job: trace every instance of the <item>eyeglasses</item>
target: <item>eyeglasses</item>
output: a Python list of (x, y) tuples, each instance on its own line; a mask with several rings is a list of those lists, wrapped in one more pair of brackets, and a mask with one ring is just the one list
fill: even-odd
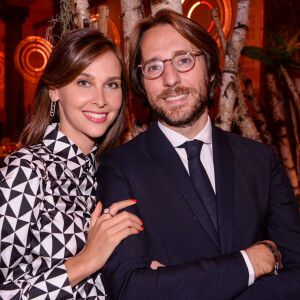
[(165, 62), (170, 61), (175, 70), (179, 71), (180, 72), (186, 72), (190, 70), (194, 67), (196, 58), (196, 56), (204, 55), (202, 51), (198, 51), (196, 52), (180, 52), (176, 54), (171, 58), (163, 60), (153, 59), (144, 63), (145, 64), (138, 65), (138, 68), (141, 68), (144, 77), (148, 79), (155, 79), (161, 76), (164, 71), (165, 66)]

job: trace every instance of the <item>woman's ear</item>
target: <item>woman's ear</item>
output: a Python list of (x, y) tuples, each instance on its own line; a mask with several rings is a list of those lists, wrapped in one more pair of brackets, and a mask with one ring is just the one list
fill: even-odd
[(215, 75), (211, 75), (209, 82), (211, 82), (215, 79)]
[(59, 100), (58, 96), (58, 92), (57, 89), (49, 87), (49, 96), (51, 100), (51, 101), (55, 102)]

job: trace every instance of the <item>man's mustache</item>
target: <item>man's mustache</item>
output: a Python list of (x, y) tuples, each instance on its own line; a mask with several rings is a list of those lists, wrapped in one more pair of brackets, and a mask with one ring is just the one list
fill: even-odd
[(173, 96), (175, 95), (173, 94), (187, 94), (192, 92), (193, 90), (193, 89), (185, 87), (177, 87), (175, 88), (171, 88), (165, 89), (162, 93), (157, 96), (157, 98), (167, 98)]

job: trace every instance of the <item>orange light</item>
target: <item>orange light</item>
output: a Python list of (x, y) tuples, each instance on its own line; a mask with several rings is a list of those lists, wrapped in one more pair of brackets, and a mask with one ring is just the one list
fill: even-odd
[[(21, 41), (18, 45), (15, 51), (14, 58), (15, 65), (17, 69), (25, 80), (35, 83), (37, 82), (45, 67), (52, 51), (52, 46), (50, 42), (41, 37), (37, 36), (29, 36)], [(30, 57), (36, 54), (42, 57), (42, 62), (40, 66), (34, 66), (30, 61)]]
[[(207, 5), (210, 9), (211, 10), (213, 8), (211, 4), (209, 2), (205, 1), (198, 1), (200, 2), (195, 2), (197, 3), (193, 4), (188, 13), (188, 18), (190, 18), (193, 12), (196, 7), (202, 4)], [(210, 32), (212, 29), (214, 24), (213, 21), (212, 21), (210, 25), (208, 30), (206, 31)]]

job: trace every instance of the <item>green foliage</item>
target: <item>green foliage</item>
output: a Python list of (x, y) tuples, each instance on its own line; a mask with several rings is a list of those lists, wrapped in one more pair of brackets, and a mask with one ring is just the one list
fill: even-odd
[(268, 65), (273, 66), (273, 62), (271, 58), (262, 48), (254, 46), (245, 46), (242, 52), (242, 55), (244, 55), (252, 59), (257, 60)]
[(272, 40), (274, 41), (276, 46), (279, 47), (285, 44), (286, 43), (285, 38), (281, 35), (275, 32), (272, 32), (272, 31), (265, 28), (262, 29), (267, 32), (271, 35)]
[(300, 43), (298, 42), (300, 33), (299, 30), (292, 38), (288, 40), (281, 35), (266, 29), (263, 29), (270, 34), (273, 41), (275, 45), (271, 47), (268, 47), (266, 51), (260, 47), (252, 46), (245, 46), (242, 52), (242, 54), (252, 59), (257, 60), (269, 66), (273, 66), (277, 68), (281, 65), (285, 67), (290, 67), (296, 69), (300, 69), (300, 60), (298, 59), (299, 55)]

